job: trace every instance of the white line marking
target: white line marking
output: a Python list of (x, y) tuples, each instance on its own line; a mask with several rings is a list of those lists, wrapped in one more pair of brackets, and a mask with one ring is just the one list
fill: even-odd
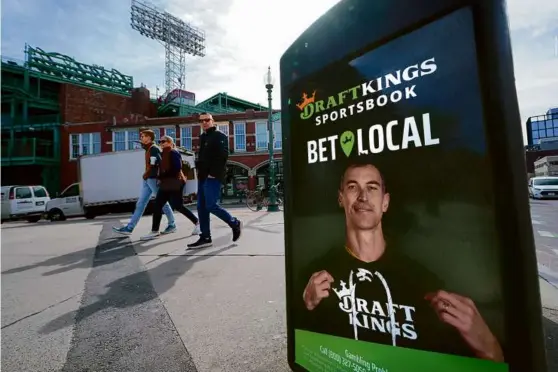
[(552, 249), (557, 256), (558, 254), (558, 249)]
[(544, 224), (542, 221), (534, 220), (532, 220), (532, 224)]
[(531, 217), (534, 218), (538, 218), (541, 216), (532, 214)]
[(551, 238), (555, 236), (550, 232), (546, 231), (537, 231), (540, 236), (547, 237), (551, 237)]

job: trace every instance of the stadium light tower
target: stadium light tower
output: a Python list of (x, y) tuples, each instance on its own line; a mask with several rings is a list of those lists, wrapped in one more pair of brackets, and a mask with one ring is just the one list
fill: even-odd
[(185, 58), (187, 54), (201, 57), (205, 56), (205, 33), (167, 12), (160, 10), (153, 5), (136, 0), (132, 0), (131, 5), (131, 27), (142, 35), (160, 42), (165, 46), (165, 84), (166, 94), (170, 93), (173, 89), (183, 89), (185, 82), (185, 67), (186, 63)]

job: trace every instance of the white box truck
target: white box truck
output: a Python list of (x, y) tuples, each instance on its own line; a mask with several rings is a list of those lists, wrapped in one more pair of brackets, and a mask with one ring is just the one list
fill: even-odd
[[(145, 168), (145, 151), (141, 149), (132, 150), (88, 155), (80, 157), (78, 161), (78, 172), (79, 182), (70, 185), (59, 195), (47, 203), (45, 218), (52, 221), (63, 220), (69, 217), (79, 217), (84, 216), (90, 220), (97, 216), (112, 213), (129, 212), (133, 210), (139, 196), (141, 187), (141, 178)], [(181, 148), (177, 148), (182, 155), (183, 165), (187, 165), (191, 170), (184, 191), (184, 195), (196, 194), (197, 190), (197, 178), (195, 170), (195, 158), (193, 153)]]

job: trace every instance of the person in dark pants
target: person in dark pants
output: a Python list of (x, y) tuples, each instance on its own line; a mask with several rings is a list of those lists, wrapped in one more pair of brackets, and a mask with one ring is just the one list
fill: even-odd
[(162, 157), (158, 175), (159, 187), (155, 201), (155, 207), (153, 215), (151, 232), (147, 235), (140, 238), (142, 240), (152, 240), (160, 235), (159, 229), (162, 217), (162, 207), (168, 202), (173, 208), (181, 213), (191, 221), (196, 226), (191, 235), (197, 235), (200, 233), (199, 226), (199, 220), (183, 203), (183, 190), (186, 182), (186, 178), (182, 171), (182, 158), (179, 152), (175, 149), (174, 142), (172, 138), (168, 136), (163, 136), (160, 141), (162, 152)]
[(210, 213), (215, 215), (226, 223), (231, 227), (233, 235), (232, 240), (236, 241), (241, 237), (242, 225), (241, 221), (231, 215), (217, 203), (220, 198), (221, 186), (226, 177), (226, 164), (228, 157), (229, 150), (228, 143), (228, 136), (217, 130), (211, 114), (205, 113), (200, 114), (200, 122), (204, 131), (200, 136), (200, 147), (196, 164), (198, 175), (197, 206), (201, 229), (200, 239), (194, 243), (188, 245), (188, 248), (204, 248), (212, 245), (210, 226)]

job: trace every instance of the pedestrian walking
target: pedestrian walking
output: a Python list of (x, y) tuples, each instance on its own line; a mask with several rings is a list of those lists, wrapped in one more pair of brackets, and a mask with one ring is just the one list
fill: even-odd
[(204, 248), (212, 245), (212, 241), (210, 227), (210, 213), (215, 215), (227, 224), (232, 230), (233, 235), (232, 240), (236, 241), (240, 238), (242, 230), (242, 222), (236, 218), (232, 216), (218, 204), (220, 194), (221, 186), (226, 176), (226, 163), (228, 159), (229, 150), (228, 141), (228, 136), (217, 130), (211, 114), (203, 113), (200, 116), (200, 123), (204, 132), (200, 136), (200, 147), (196, 164), (198, 175), (197, 206), (200, 223), (201, 232), (199, 240), (193, 243), (188, 245), (188, 248)]
[[(152, 220), (152, 227), (150, 233), (140, 238), (142, 240), (150, 240), (160, 236), (159, 232), (162, 215), (163, 206), (169, 203), (173, 208), (181, 213), (191, 221), (196, 226), (191, 235), (196, 235), (200, 234), (198, 218), (187, 208), (183, 205), (183, 192), (186, 181), (186, 177), (182, 171), (182, 158), (179, 152), (175, 148), (174, 140), (169, 136), (163, 136), (160, 141), (160, 145), (162, 149), (162, 154), (158, 177), (159, 188), (155, 200), (155, 207)], [(169, 233), (166, 230), (162, 233)]]
[[(143, 214), (152, 195), (157, 194), (158, 188), (157, 181), (158, 169), (161, 159), (161, 150), (154, 144), (155, 134), (151, 129), (145, 129), (140, 131), (140, 141), (145, 152), (145, 170), (143, 174), (143, 181), (139, 197), (133, 214), (127, 225), (120, 227), (113, 227), (114, 232), (125, 235), (130, 235), (133, 231)], [(168, 203), (163, 206), (163, 211), (167, 218), (168, 222), (168, 226), (164, 232), (172, 232), (176, 231), (174, 215), (170, 206)]]

